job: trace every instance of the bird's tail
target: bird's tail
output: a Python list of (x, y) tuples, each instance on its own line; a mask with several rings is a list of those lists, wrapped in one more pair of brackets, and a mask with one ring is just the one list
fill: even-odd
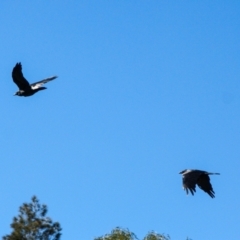
[(41, 80), (44, 81), (48, 81), (56, 79), (58, 76), (54, 76)]

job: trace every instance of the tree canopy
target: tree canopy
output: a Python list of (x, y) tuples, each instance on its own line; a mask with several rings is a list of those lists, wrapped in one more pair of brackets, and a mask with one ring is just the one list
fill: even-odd
[[(124, 229), (117, 227), (111, 231), (111, 233), (104, 235), (100, 237), (95, 238), (94, 240), (139, 240), (135, 234), (127, 229)], [(171, 240), (170, 236), (168, 235), (160, 234), (153, 231), (151, 231), (142, 239), (145, 240)], [(189, 238), (185, 239), (188, 240), (192, 240)]]
[[(13, 221), (11, 225), (12, 231), (10, 235), (7, 235), (2, 238), (4, 240), (60, 240), (61, 234), (61, 225), (57, 222), (53, 222), (50, 218), (46, 216), (47, 212), (47, 206), (39, 203), (39, 201), (36, 196), (33, 196), (30, 203), (24, 203), (19, 209), (19, 215), (13, 218)], [(97, 237), (93, 240), (139, 240), (135, 234), (129, 230), (116, 227), (111, 232), (100, 237)], [(169, 235), (160, 234), (153, 231), (149, 231), (143, 240), (171, 240)], [(192, 240), (187, 238), (186, 240)]]
[(25, 203), (20, 207), (18, 216), (13, 218), (13, 223), (12, 221), (11, 228), (13, 229), (11, 234), (3, 237), (3, 240), (59, 240), (61, 235), (61, 228), (59, 222), (54, 222), (48, 217), (46, 217), (47, 211), (47, 206), (43, 204), (41, 205), (38, 200), (36, 196), (32, 196), (32, 203)]
[[(114, 229), (113, 229), (110, 234), (107, 234), (101, 237), (95, 238), (95, 240), (138, 240), (137, 236), (132, 232), (131, 232), (127, 229), (122, 229), (118, 227)], [(160, 234), (153, 232), (149, 232), (144, 238), (143, 240), (170, 240), (170, 237), (168, 236), (162, 235), (164, 234)]]

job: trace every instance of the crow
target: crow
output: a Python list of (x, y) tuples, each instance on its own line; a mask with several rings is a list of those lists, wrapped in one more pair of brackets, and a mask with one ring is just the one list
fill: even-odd
[(12, 76), (14, 83), (18, 86), (19, 90), (13, 95), (28, 97), (26, 96), (30, 96), (41, 90), (47, 89), (45, 88), (47, 87), (42, 87), (42, 85), (48, 82), (57, 78), (57, 76), (53, 76), (42, 80), (31, 84), (24, 78), (22, 71), (22, 66), (20, 62), (16, 64), (12, 71)]
[(186, 169), (182, 171), (178, 174), (182, 174), (183, 182), (183, 189), (186, 190), (187, 195), (189, 189), (191, 193), (193, 196), (195, 191), (196, 193), (196, 183), (199, 187), (199, 188), (206, 192), (208, 194), (213, 198), (215, 197), (214, 195), (215, 193), (210, 182), (209, 174), (210, 175), (214, 175), (212, 174), (221, 175), (218, 173), (210, 173), (205, 171), (197, 170), (188, 170)]

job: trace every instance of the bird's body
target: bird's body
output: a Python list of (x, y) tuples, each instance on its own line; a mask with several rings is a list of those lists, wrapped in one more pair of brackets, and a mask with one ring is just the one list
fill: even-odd
[(210, 173), (205, 171), (199, 170), (186, 170), (188, 169), (181, 171), (180, 174), (182, 174), (183, 182), (183, 187), (187, 194), (189, 190), (193, 196), (195, 191), (196, 193), (196, 184), (204, 191), (210, 195), (213, 199), (215, 197), (214, 195), (215, 193), (210, 182), (210, 180), (209, 175), (213, 175), (214, 174), (219, 175), (219, 173)]
[(42, 85), (58, 77), (56, 76), (50, 77), (40, 81), (30, 84), (29, 83), (24, 77), (22, 71), (22, 67), (21, 63), (17, 63), (13, 69), (12, 73), (12, 77), (15, 84), (18, 86), (19, 90), (13, 95), (28, 97), (26, 96), (30, 96), (41, 90), (47, 89), (45, 88), (47, 87), (42, 87)]

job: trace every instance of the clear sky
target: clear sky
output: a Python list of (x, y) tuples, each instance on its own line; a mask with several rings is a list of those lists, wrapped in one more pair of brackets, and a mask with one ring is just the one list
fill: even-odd
[[(0, 1), (0, 22), (1, 42), (0, 46), (1, 112), (0, 143), (1, 160), (0, 177), (1, 203), (0, 236), (10, 233), (10, 225), (22, 202), (30, 202), (31, 196), (36, 195), (42, 203), (48, 204), (49, 215), (54, 221), (59, 221), (63, 229), (62, 239), (80, 239), (89, 240), (107, 233), (117, 226), (130, 229), (141, 239), (151, 230), (170, 235), (173, 240), (184, 240), (188, 236), (195, 240), (240, 239), (240, 186), (240, 70), (240, 1), (169, 1), (117, 0), (23, 1)], [(190, 168), (222, 173), (210, 178), (217, 197), (213, 199), (198, 188), (195, 196), (187, 196), (183, 190), (181, 176), (177, 173), (186, 168)], [(24, 75), (31, 83), (56, 74), (59, 78), (47, 84), (48, 89), (28, 98), (13, 96), (18, 87), (12, 82), (11, 73), (15, 63), (22, 61)]]

